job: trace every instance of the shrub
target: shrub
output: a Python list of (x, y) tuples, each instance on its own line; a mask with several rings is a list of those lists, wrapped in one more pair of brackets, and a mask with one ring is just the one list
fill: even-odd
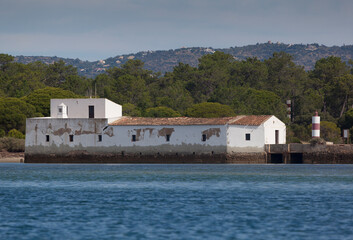
[(5, 150), (9, 152), (24, 152), (25, 148), (25, 140), (23, 139), (11, 138), (8, 137), (4, 138), (0, 138), (0, 150)]
[(8, 132), (8, 137), (12, 138), (25, 139), (25, 135), (21, 132), (15, 129), (13, 129)]

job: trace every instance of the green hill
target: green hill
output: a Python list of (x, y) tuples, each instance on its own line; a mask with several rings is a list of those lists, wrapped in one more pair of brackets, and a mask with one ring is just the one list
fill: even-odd
[(73, 59), (56, 57), (28, 56), (16, 56), (15, 61), (23, 63), (28, 63), (38, 61), (48, 64), (62, 60), (67, 64), (72, 65), (78, 69), (80, 75), (89, 77), (93, 77), (105, 71), (109, 68), (116, 66), (120, 66), (125, 63), (130, 59), (138, 59), (144, 61), (146, 69), (156, 72), (170, 72), (180, 62), (196, 67), (198, 63), (198, 59), (204, 55), (213, 53), (215, 51), (219, 51), (230, 54), (237, 60), (243, 60), (250, 57), (256, 57), (261, 60), (270, 58), (274, 52), (278, 52), (282, 51), (291, 54), (294, 58), (294, 63), (303, 66), (305, 70), (312, 70), (317, 60), (330, 56), (335, 56), (340, 57), (343, 61), (347, 61), (353, 58), (353, 45), (327, 47), (327, 46), (316, 44), (294, 44), (272, 43), (268, 42), (259, 44), (240, 47), (234, 47), (218, 49), (201, 47), (183, 48), (171, 50), (146, 51), (135, 53), (120, 55), (101, 60), (91, 62), (78, 59)]

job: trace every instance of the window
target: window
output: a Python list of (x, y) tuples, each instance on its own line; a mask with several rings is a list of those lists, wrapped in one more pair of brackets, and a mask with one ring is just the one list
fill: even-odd
[(61, 113), (62, 113), (62, 107), (58, 107), (58, 112)]
[(46, 142), (49, 142), (50, 138), (49, 135), (46, 135)]
[(132, 142), (135, 142), (136, 140), (136, 135), (132, 135)]
[(102, 142), (102, 135), (98, 135), (98, 142)]
[(168, 135), (170, 134), (166, 135), (166, 141), (169, 142), (170, 140), (170, 135)]
[(245, 139), (246, 141), (250, 141), (250, 137), (251, 139), (250, 134), (251, 133), (247, 133), (246, 135), (245, 133)]
[(206, 141), (207, 136), (205, 135), (207, 134), (203, 134), (202, 137), (202, 141)]
[(74, 135), (69, 135), (69, 141), (72, 142), (73, 142), (74, 138)]
[(90, 105), (89, 108), (89, 118), (94, 118), (94, 106)]

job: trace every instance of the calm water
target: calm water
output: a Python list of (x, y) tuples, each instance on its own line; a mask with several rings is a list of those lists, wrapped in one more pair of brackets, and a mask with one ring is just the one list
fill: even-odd
[(353, 239), (353, 165), (58, 165), (0, 164), (0, 239), (230, 239)]

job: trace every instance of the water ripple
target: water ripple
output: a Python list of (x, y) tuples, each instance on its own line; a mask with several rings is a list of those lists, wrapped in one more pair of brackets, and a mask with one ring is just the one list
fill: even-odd
[(190, 239), (353, 239), (353, 165), (160, 165), (62, 165), (0, 164), (0, 239)]

